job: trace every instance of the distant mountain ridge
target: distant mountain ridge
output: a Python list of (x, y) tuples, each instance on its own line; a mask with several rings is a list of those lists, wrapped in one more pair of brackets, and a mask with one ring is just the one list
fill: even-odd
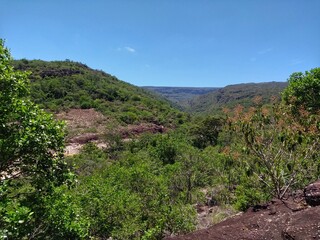
[(181, 107), (187, 107), (188, 105), (188, 101), (198, 96), (199, 96), (212, 92), (219, 90), (221, 88), (215, 87), (170, 87), (162, 86), (164, 87), (156, 86), (143, 86), (142, 88), (156, 93), (174, 103)]
[(245, 107), (249, 107), (254, 105), (253, 101), (255, 97), (261, 97), (261, 104), (267, 104), (271, 102), (271, 98), (276, 98), (274, 99), (280, 100), (282, 90), (287, 86), (287, 82), (265, 82), (263, 83), (247, 83), (225, 86), (227, 87), (222, 88), (217, 91), (202, 95), (192, 99), (189, 103), (187, 110), (191, 112), (198, 113), (217, 113), (221, 112), (223, 107), (229, 108), (233, 108), (239, 104)]
[(271, 102), (271, 98), (274, 97), (280, 101), (280, 94), (287, 85), (287, 82), (265, 82), (263, 83), (246, 83), (231, 85), (221, 88), (210, 87), (206, 88), (172, 87), (143, 87), (143, 88), (157, 93), (183, 108), (186, 112), (201, 114), (221, 113), (223, 107), (232, 108), (239, 104), (243, 105), (245, 107), (249, 107), (253, 105), (253, 99), (258, 96), (260, 96), (263, 105)]

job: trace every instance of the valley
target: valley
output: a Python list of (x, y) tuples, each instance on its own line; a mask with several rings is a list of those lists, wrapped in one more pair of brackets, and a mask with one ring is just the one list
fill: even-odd
[[(293, 73), (286, 82), (252, 83), (230, 85), (223, 88), (137, 87), (100, 70), (95, 70), (82, 63), (70, 61), (12, 60), (8, 51), (2, 44), (1, 49), (0, 140), (1, 169), (0, 234), (17, 239), (52, 239), (237, 239), (245, 238), (258, 239), (263, 236), (291, 236), (298, 233), (294, 216), (298, 218), (318, 212), (319, 207), (310, 205), (310, 201), (300, 192), (304, 187), (317, 180), (319, 173), (320, 131), (319, 127), (320, 117), (319, 111), (320, 69), (316, 68), (304, 73)], [(292, 224), (271, 233), (268, 224), (278, 225), (284, 219), (279, 216), (291, 217)], [(297, 208), (289, 211), (285, 203), (290, 199), (289, 205)], [(306, 231), (314, 231), (313, 224), (311, 228), (303, 227)], [(297, 196), (301, 201), (294, 205)]]

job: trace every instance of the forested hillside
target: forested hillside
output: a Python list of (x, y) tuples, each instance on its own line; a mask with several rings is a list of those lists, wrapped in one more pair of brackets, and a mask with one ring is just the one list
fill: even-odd
[(55, 112), (59, 112), (73, 108), (84, 109), (94, 108), (115, 121), (121, 123), (132, 124), (130, 123), (150, 122), (162, 125), (174, 125), (179, 121), (184, 121), (184, 117), (182, 113), (172, 108), (169, 103), (142, 89), (119, 80), (116, 77), (99, 70), (93, 70), (84, 64), (70, 61), (54, 61), (50, 62), (39, 60), (25, 60), (14, 60), (13, 64), (16, 70), (30, 71), (31, 89), (31, 98), (41, 107)]
[(268, 104), (274, 101), (279, 101), (281, 97), (280, 94), (283, 89), (287, 86), (287, 82), (269, 82), (265, 83), (252, 83), (231, 85), (203, 95), (195, 97), (188, 102), (187, 111), (195, 113), (209, 113), (214, 114), (221, 113), (223, 108), (232, 108), (239, 104), (247, 107), (254, 106), (254, 99), (258, 97), (261, 101), (262, 104)]

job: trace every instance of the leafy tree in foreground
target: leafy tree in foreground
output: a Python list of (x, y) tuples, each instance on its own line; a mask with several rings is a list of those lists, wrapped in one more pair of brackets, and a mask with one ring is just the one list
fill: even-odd
[(320, 68), (316, 68), (304, 73), (293, 73), (288, 80), (289, 84), (282, 94), (282, 98), (283, 102), (269, 107), (258, 105), (246, 111), (240, 105), (234, 109), (233, 113), (229, 113), (229, 133), (234, 132), (232, 150), (233, 159), (239, 162), (239, 174), (241, 178), (235, 192), (236, 196), (236, 206), (240, 209), (245, 209), (252, 204), (256, 204), (269, 197), (276, 197), (281, 199), (285, 197), (289, 191), (301, 188), (306, 184), (319, 178), (320, 172), (320, 154), (319, 156), (320, 145)]
[(64, 127), (62, 123), (55, 121), (51, 115), (46, 113), (30, 101), (29, 96), (29, 89), (28, 74), (14, 70), (10, 64), (12, 60), (9, 51), (4, 46), (4, 41), (0, 39), (0, 217), (0, 233), (1, 237), (20, 238), (27, 235), (32, 236), (33, 232), (32, 227), (37, 225), (37, 219), (41, 218), (43, 214), (42, 209), (42, 201), (43, 197), (50, 195), (54, 187), (62, 184), (68, 180), (71, 176), (63, 159), (64, 137)]
[(320, 163), (319, 158), (320, 138), (319, 119), (306, 127), (306, 125), (302, 125), (289, 111), (286, 106), (277, 105), (272, 108), (264, 107), (255, 109), (253, 108), (249, 112), (235, 111), (237, 113), (232, 121), (233, 123), (233, 129), (239, 136), (237, 145), (241, 147), (242, 152), (245, 156), (238, 156), (242, 160), (245, 173), (254, 181), (259, 181), (267, 192), (272, 196), (282, 199), (288, 190), (302, 187), (308, 182), (316, 179), (319, 175), (319, 169)]
[(29, 85), (27, 73), (19, 72), (15, 71), (10, 65), (11, 58), (9, 52), (4, 46), (2, 41), (0, 41), (0, 142), (0, 169), (1, 179), (4, 180), (21, 177), (30, 179), (33, 186), (42, 190), (46, 187), (46, 183), (53, 183), (58, 185), (66, 180), (67, 168), (62, 158), (64, 146), (64, 125), (60, 122), (55, 121), (51, 115), (44, 112), (29, 100)]
[(288, 80), (289, 86), (283, 91), (282, 96), (283, 99), (286, 104), (290, 104), (294, 113), (298, 113), (301, 107), (311, 113), (317, 113), (320, 109), (320, 68), (315, 68), (304, 73), (298, 72), (292, 74)]

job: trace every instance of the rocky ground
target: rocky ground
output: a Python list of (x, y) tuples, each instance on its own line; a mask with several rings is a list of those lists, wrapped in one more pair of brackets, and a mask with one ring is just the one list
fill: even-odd
[(99, 112), (93, 109), (71, 109), (65, 112), (61, 112), (56, 115), (57, 118), (66, 122), (67, 128), (67, 138), (65, 154), (70, 155), (78, 154), (80, 151), (83, 145), (89, 142), (94, 142), (98, 147), (103, 148), (109, 147), (107, 142), (105, 138), (106, 134), (112, 132), (119, 135), (123, 141), (127, 141), (134, 137), (135, 137), (147, 132), (152, 133), (162, 133), (168, 130), (161, 125), (157, 125), (153, 123), (146, 123), (130, 124), (123, 126), (114, 125), (110, 119)]
[(297, 192), (297, 194), (284, 200), (274, 200), (265, 205), (261, 205), (250, 208), (245, 213), (234, 216), (224, 221), (207, 228), (186, 235), (166, 237), (167, 240), (206, 240), (238, 240), (242, 239), (251, 240), (275, 240), (279, 239), (294, 240), (320, 239), (320, 181), (306, 187), (304, 191)]

